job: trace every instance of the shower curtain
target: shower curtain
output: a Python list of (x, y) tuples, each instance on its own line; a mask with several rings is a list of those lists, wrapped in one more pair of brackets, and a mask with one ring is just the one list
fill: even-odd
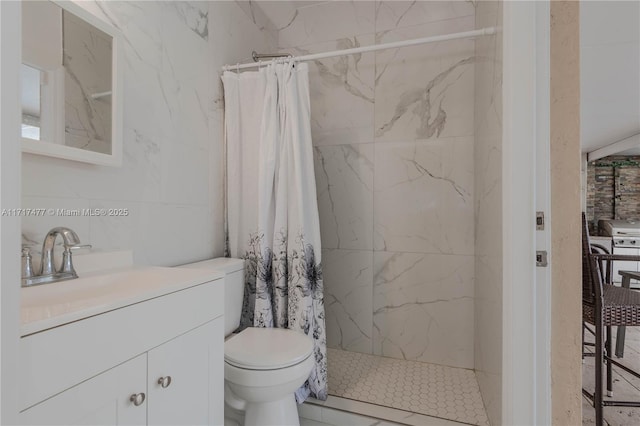
[(309, 335), (314, 341), (315, 366), (306, 382), (296, 393), (296, 399), (300, 404), (309, 396), (324, 400), (327, 396), (327, 376), (326, 343), (319, 220), (317, 204), (310, 125), (310, 107), (307, 64), (271, 64), (255, 72), (236, 73), (227, 71), (223, 76), (225, 103), (225, 123), (227, 186), (227, 247), (230, 257), (245, 258), (245, 292), (241, 326), (276, 327), (292, 329)]

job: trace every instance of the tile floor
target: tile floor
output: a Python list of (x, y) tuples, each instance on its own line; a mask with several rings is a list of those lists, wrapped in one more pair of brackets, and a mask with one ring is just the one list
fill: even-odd
[(459, 423), (477, 425), (489, 425), (474, 372), (470, 370), (420, 362), (401, 360), (328, 348), (329, 394), (338, 397), (391, 408), (430, 417), (451, 420)]
[[(311, 400), (299, 407), (301, 426), (353, 425), (364, 426), (393, 426), (400, 425), (433, 426), (464, 424), (488, 425), (475, 376), (471, 370), (467, 370), (417, 362), (399, 360), (332, 349), (328, 349), (329, 373), (329, 397), (327, 401)], [(618, 400), (640, 400), (640, 380), (614, 369), (614, 398)], [(640, 408), (627, 407), (604, 407), (606, 426), (640, 425)], [(629, 327), (627, 331), (623, 362), (636, 370), (640, 370), (640, 327)], [(593, 358), (586, 358), (583, 367), (583, 385), (592, 392), (594, 385)], [(594, 408), (583, 398), (583, 426), (595, 424)], [(225, 410), (225, 425), (242, 425), (242, 417), (228, 419)]]
[[(640, 400), (640, 380), (614, 367), (613, 400)], [(604, 407), (604, 417), (606, 425), (615, 426), (640, 425), (640, 408), (634, 407)], [(637, 371), (640, 371), (640, 327), (628, 327), (626, 333), (624, 358), (620, 361)], [(583, 386), (592, 393), (594, 388), (594, 357), (588, 357), (583, 364)], [(583, 396), (583, 425), (595, 425), (595, 412), (589, 401)], [(591, 337), (587, 335), (587, 341), (594, 341)], [(615, 327), (612, 334), (616, 334)], [(615, 349), (615, 338), (613, 346)]]
[(300, 426), (406, 426), (403, 424), (386, 421), (379, 418), (355, 413), (350, 411), (344, 411), (317, 405), (310, 403), (306, 403), (298, 407), (300, 422)]

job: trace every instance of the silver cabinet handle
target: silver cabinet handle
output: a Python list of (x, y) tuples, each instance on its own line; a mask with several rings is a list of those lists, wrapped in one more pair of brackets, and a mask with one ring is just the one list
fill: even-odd
[(166, 376), (164, 377), (160, 377), (157, 382), (162, 388), (166, 388), (170, 385), (172, 380), (171, 376)]
[(145, 393), (136, 393), (138, 394), (133, 394), (130, 396), (130, 400), (135, 406), (139, 406), (145, 402), (146, 397)]

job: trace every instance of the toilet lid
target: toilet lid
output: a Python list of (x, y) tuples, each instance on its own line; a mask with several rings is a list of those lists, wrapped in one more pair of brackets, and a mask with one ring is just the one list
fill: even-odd
[(242, 368), (260, 370), (267, 370), (283, 368), (300, 363), (306, 359), (313, 351), (313, 342), (311, 338), (301, 333), (292, 330), (276, 328), (265, 328), (249, 327), (226, 341), (224, 349), (225, 361), (230, 364)]

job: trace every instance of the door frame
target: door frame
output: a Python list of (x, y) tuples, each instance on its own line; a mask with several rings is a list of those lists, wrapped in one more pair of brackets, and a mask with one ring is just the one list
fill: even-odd
[[(550, 10), (548, 1), (536, 2), (522, 2), (504, 1), (503, 28), (503, 212), (503, 330), (502, 424), (551, 424), (550, 394), (551, 390), (550, 369), (550, 267), (536, 268), (536, 250), (546, 250), (551, 257), (550, 247), (549, 124), (549, 64)], [(546, 231), (536, 231), (536, 210), (545, 211)]]
[[(20, 132), (21, 112), (19, 71), (21, 62), (21, 3), (12, 1), (0, 1), (0, 176), (0, 209), (18, 209), (21, 205), (21, 159)], [(18, 385), (17, 373), (19, 333), (21, 221), (19, 216), (3, 213), (0, 217), (0, 386), (0, 424), (17, 424), (18, 407), (16, 390)]]

